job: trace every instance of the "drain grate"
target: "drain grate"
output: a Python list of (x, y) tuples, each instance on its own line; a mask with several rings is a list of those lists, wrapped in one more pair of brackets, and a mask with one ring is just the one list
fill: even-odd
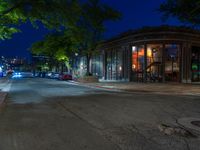
[(200, 127), (200, 121), (193, 121), (190, 123), (196, 126)]

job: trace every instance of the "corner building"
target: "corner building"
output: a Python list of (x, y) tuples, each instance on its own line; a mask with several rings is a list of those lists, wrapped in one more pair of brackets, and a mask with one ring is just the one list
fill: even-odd
[[(97, 75), (100, 80), (117, 81), (150, 82), (171, 82), (190, 83), (194, 82), (196, 83), (200, 83), (200, 31), (194, 30), (189, 28), (181, 27), (176, 27), (163, 26), (159, 27), (148, 27), (133, 31), (131, 30), (120, 35), (116, 37), (104, 42), (99, 49), (99, 53), (93, 56), (91, 60), (91, 66), (90, 70), (93, 75)], [(83, 65), (85, 63), (79, 62)], [(84, 61), (83, 57), (81, 60)]]

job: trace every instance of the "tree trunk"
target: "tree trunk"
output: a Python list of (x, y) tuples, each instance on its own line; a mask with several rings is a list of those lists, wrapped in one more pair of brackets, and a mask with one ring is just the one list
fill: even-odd
[(91, 57), (89, 53), (87, 56), (87, 73), (85, 74), (90, 75), (90, 61)]
[(61, 63), (61, 73), (65, 72), (64, 71), (64, 66), (62, 61)]

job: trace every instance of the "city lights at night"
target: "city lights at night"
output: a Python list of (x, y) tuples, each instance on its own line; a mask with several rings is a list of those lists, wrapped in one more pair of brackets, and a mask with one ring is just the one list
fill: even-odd
[(200, 0), (106, 0), (0, 0), (0, 150), (199, 150), (200, 140), (200, 115), (199, 111), (200, 105)]

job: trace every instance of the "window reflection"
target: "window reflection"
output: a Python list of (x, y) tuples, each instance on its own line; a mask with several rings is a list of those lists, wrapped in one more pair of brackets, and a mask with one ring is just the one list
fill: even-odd
[(106, 65), (107, 72), (106, 77), (107, 75), (107, 80), (122, 80), (123, 78), (123, 53), (120, 49), (118, 50), (113, 50), (109, 52), (107, 52), (107, 57), (106, 59), (107, 63), (107, 67)]
[(93, 57), (92, 55), (91, 62), (91, 71), (93, 75), (98, 77), (101, 78), (102, 78), (103, 74), (102, 69), (103, 71), (103, 56), (101, 55), (94, 55)]
[(179, 79), (179, 56), (180, 46), (176, 44), (169, 44), (165, 45), (165, 55), (166, 53), (165, 58), (165, 77), (166, 81), (178, 81)]
[(111, 59), (112, 59), (111, 55), (111, 51), (110, 51), (108, 52), (107, 53), (107, 69), (106, 67), (107, 71), (107, 80), (111, 80), (112, 78), (112, 63)]

